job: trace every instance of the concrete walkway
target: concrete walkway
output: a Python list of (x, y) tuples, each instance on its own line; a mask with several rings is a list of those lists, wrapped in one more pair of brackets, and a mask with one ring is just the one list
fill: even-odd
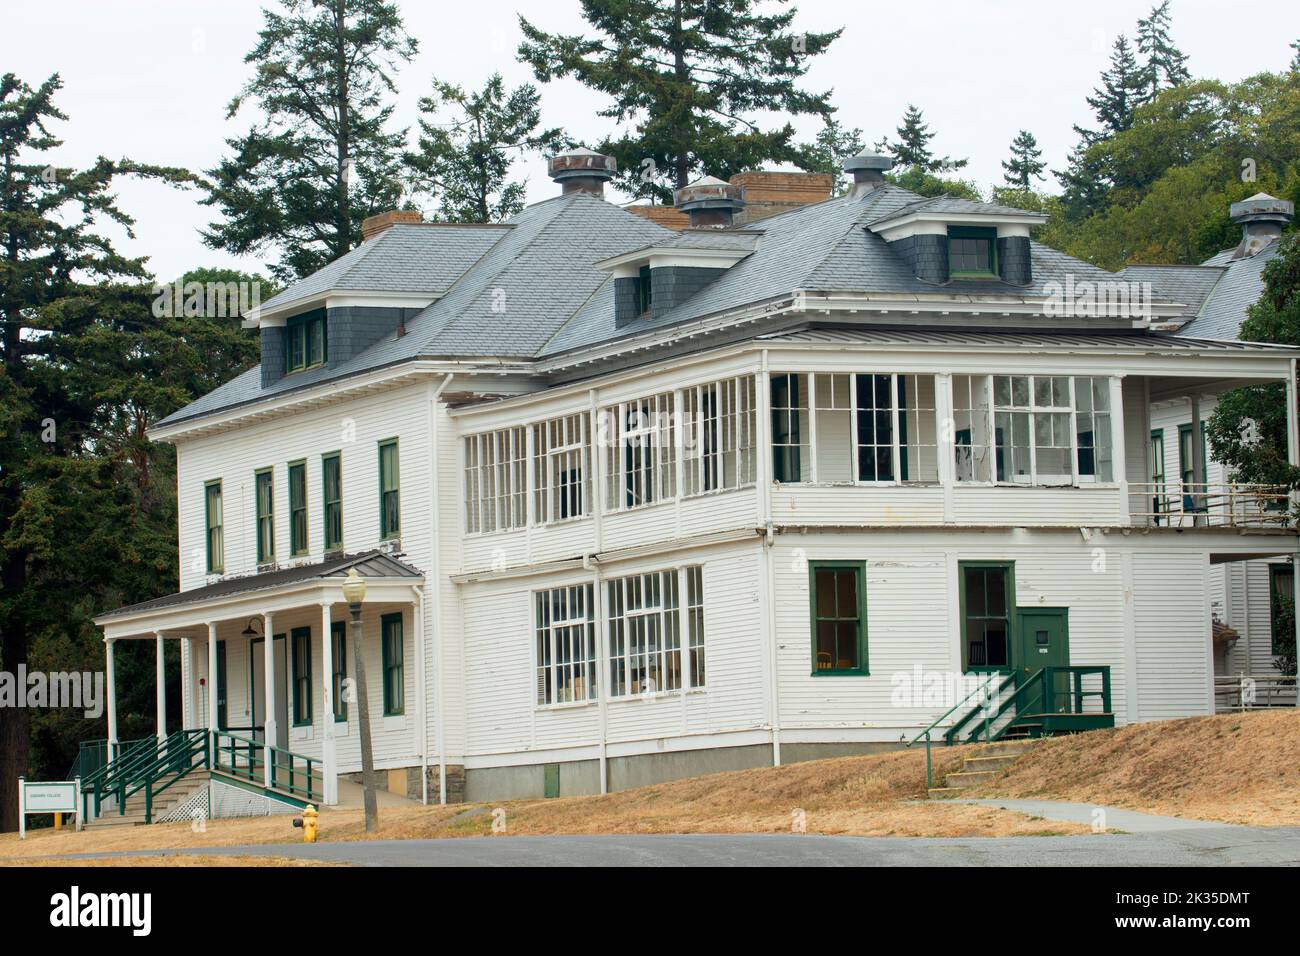
[(1238, 830), (1251, 831), (1250, 827), (1216, 822), (1155, 815), (1132, 810), (1086, 803), (1048, 800), (955, 798), (949, 802), (973, 804), (1001, 808), (1048, 820), (1067, 822), (1091, 826), (1099, 823), (1103, 832), (1144, 833), (1162, 833), (1171, 831), (1226, 830)]

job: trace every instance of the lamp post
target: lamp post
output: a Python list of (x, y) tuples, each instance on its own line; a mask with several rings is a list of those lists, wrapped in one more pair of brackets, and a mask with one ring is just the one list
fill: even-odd
[(358, 719), (364, 798), (365, 832), (374, 832), (378, 826), (378, 818), (367, 688), (361, 644), (362, 640), (361, 608), (366, 592), (366, 584), (353, 567), (349, 571), (342, 587), (344, 597), (348, 604), (351, 617), (351, 631), (350, 642), (352, 647), (353, 673)]

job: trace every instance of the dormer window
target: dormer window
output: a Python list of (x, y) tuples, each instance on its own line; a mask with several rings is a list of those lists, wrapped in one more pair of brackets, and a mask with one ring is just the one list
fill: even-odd
[(638, 272), (638, 301), (639, 315), (645, 315), (651, 311), (652, 301), (651, 269), (649, 265), (641, 266)]
[(996, 258), (997, 232), (996, 228), (950, 226), (948, 230), (949, 268), (951, 277), (994, 277), (998, 274)]
[(317, 311), (289, 318), (286, 324), (286, 372), (292, 372), (323, 365), (327, 362), (327, 348), (326, 317), (324, 311)]

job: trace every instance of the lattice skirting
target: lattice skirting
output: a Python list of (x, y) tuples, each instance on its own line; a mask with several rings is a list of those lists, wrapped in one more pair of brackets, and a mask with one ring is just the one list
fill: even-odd
[(250, 817), (299, 812), (299, 808), (272, 798), (213, 780), (207, 785), (211, 792), (210, 811), (212, 818)]
[(165, 823), (191, 821), (206, 819), (209, 815), (209, 784), (199, 788), (178, 805), (156, 819), (155, 823)]

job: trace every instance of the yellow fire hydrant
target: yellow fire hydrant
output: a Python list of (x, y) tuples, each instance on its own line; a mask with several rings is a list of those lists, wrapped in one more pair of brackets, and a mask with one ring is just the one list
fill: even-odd
[(303, 830), (303, 839), (305, 843), (313, 843), (317, 841), (318, 827), (318, 812), (314, 806), (308, 805), (303, 809), (301, 817), (294, 818), (293, 825)]

